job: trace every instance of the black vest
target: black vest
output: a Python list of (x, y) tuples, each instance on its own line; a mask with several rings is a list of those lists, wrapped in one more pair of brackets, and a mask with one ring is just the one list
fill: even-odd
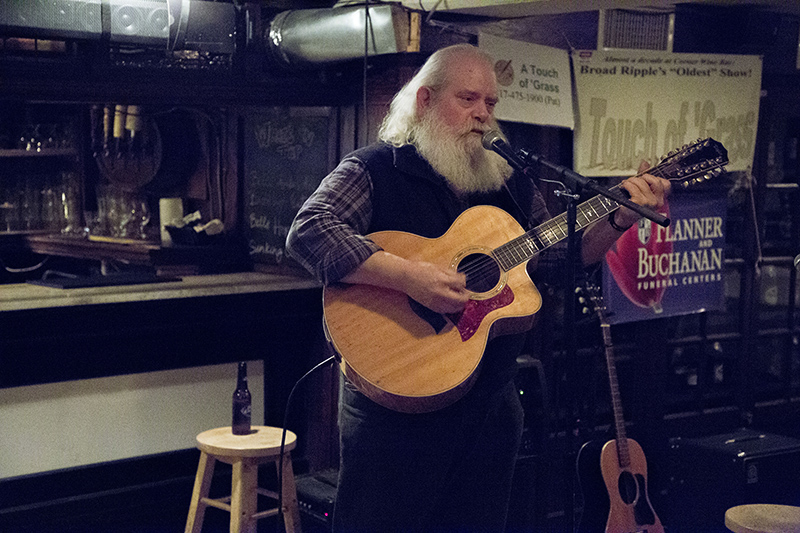
[[(445, 180), (419, 155), (414, 147), (409, 145), (398, 148), (385, 144), (378, 144), (358, 150), (351, 155), (363, 162), (368, 169), (373, 186), (373, 214), (369, 231), (400, 230), (431, 238), (439, 237), (446, 232), (460, 213), (469, 207), (477, 205), (492, 205), (500, 208), (512, 215), (523, 227), (528, 228), (529, 213), (522, 213), (520, 206), (531, 206), (534, 185), (527, 178), (515, 176), (508, 182), (509, 191), (501, 190), (497, 192), (473, 195), (467, 198), (458, 196), (450, 189)], [(510, 197), (509, 190), (516, 202)]]

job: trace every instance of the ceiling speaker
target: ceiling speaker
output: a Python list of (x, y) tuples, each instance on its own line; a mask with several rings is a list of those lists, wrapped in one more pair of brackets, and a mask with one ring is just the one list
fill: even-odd
[[(159, 45), (167, 48), (169, 37), (168, 12), (166, 0), (112, 0), (111, 7), (111, 22), (110, 35), (112, 41)], [(158, 24), (159, 19), (163, 24)]]

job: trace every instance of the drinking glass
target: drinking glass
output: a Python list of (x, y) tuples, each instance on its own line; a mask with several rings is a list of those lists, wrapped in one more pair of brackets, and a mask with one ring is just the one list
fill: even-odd
[(147, 197), (141, 197), (138, 202), (139, 208), (139, 238), (143, 240), (149, 240), (148, 227), (151, 220), (151, 212)]

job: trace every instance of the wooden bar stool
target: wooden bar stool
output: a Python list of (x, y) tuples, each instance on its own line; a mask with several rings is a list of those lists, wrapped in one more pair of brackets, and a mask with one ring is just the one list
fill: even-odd
[[(273, 461), (281, 471), (284, 525), (287, 533), (301, 533), (300, 518), (290, 451), (296, 447), (296, 436), (292, 431), (287, 431), (283, 457), (279, 456), (283, 429), (274, 427), (262, 426), (253, 426), (249, 435), (233, 435), (230, 427), (221, 427), (200, 433), (196, 438), (201, 453), (188, 515), (185, 532), (197, 533), (201, 531), (206, 507), (210, 505), (231, 512), (230, 531), (234, 533), (255, 533), (258, 519), (278, 515), (278, 506), (259, 512), (257, 510), (257, 495), (261, 494), (277, 500), (279, 494), (258, 487), (258, 465)], [(232, 465), (232, 495), (224, 498), (214, 499), (208, 497), (216, 460)]]
[(735, 533), (797, 533), (800, 529), (800, 507), (786, 505), (764, 504), (748, 504), (733, 507), (728, 509), (725, 514), (725, 524), (727, 528)]

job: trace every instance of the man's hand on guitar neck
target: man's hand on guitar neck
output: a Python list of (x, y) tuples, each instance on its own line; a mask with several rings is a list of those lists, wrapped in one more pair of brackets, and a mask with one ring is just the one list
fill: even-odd
[[(671, 181), (656, 177), (650, 174), (641, 174), (649, 168), (648, 162), (642, 161), (638, 170), (640, 174), (624, 180), (621, 185), (629, 194), (632, 202), (652, 209), (656, 211), (663, 206), (671, 188)], [(628, 227), (636, 224), (641, 217), (638, 213), (622, 206), (615, 215), (615, 222), (622, 227)]]
[(461, 273), (426, 262), (406, 259), (384, 251), (379, 251), (372, 255), (355, 270), (342, 279), (343, 282), (368, 284), (400, 291), (419, 303), (437, 313), (457, 313), (462, 311), (469, 298), (469, 293), (466, 289), (466, 277)]
[[(585, 230), (582, 245), (582, 257), (584, 265), (590, 265), (603, 260), (605, 254), (619, 237), (625, 229), (637, 223), (641, 216), (637, 213), (622, 205), (618, 210), (611, 213), (608, 217), (613, 217), (614, 225), (607, 223), (596, 223)], [(657, 210), (664, 206), (671, 187), (671, 181), (648, 174), (640, 174), (650, 167), (645, 161), (641, 163), (639, 169), (640, 175), (629, 178), (623, 181), (621, 185), (628, 193), (634, 203)]]

